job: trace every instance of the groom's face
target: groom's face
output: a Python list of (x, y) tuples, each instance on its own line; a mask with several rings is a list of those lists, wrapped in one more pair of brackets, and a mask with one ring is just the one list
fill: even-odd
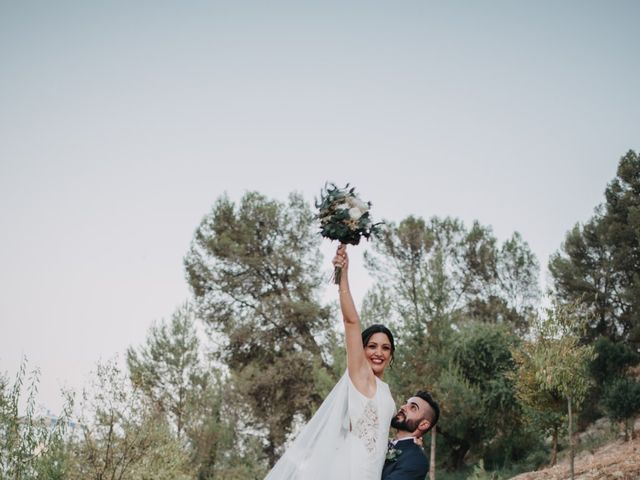
[(400, 409), (392, 420), (391, 425), (392, 427), (403, 431), (412, 433), (419, 429), (425, 430), (429, 425), (426, 419), (429, 407), (428, 403), (420, 397), (410, 397), (407, 401)]

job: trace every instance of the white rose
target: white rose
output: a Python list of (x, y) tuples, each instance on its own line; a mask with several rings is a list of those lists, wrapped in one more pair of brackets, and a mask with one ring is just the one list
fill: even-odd
[(358, 198), (356, 197), (349, 197), (348, 200), (349, 204), (354, 208), (358, 208), (362, 213), (361, 214), (368, 211), (369, 209), (369, 205)]
[(361, 209), (357, 207), (354, 207), (349, 209), (349, 215), (351, 219), (356, 221), (360, 219), (360, 218), (364, 213)]
[(343, 203), (336, 206), (337, 211), (341, 209), (348, 210), (352, 207), (347, 203)]

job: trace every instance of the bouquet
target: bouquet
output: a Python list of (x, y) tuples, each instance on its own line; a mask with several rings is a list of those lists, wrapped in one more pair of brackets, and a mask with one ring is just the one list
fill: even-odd
[[(316, 202), (316, 207), (318, 211), (317, 217), (320, 222), (320, 233), (323, 237), (339, 241), (344, 244), (358, 245), (362, 237), (369, 239), (371, 235), (376, 233), (380, 223), (373, 224), (369, 214), (371, 203), (362, 201), (355, 193), (355, 187), (349, 188), (349, 183), (342, 189), (331, 183), (327, 183), (321, 192), (320, 197)], [(334, 278), (336, 284), (340, 283), (340, 268), (336, 267)]]

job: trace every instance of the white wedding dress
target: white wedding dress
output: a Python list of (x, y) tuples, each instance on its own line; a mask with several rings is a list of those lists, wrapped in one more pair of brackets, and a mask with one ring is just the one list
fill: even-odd
[(346, 372), (315, 413), (264, 480), (380, 480), (386, 452), (390, 422), (395, 413), (395, 405), (387, 384), (376, 378), (376, 394), (371, 398), (365, 397), (355, 387)]

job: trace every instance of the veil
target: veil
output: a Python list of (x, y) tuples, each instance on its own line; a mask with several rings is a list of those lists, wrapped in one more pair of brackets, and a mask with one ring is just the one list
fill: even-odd
[(265, 478), (265, 480), (350, 480), (350, 458), (347, 437), (350, 428), (348, 410), (348, 378), (346, 372), (325, 399), (314, 415), (304, 427), (293, 442)]

